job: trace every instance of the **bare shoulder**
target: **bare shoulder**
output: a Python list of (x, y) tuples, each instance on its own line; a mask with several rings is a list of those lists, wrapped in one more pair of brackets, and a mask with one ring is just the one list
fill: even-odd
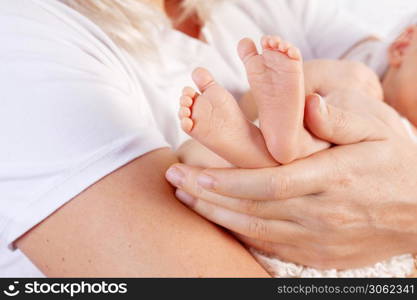
[(56, 277), (92, 277), (205, 276), (219, 277), (238, 276), (268, 276), (263, 270), (240, 244), (232, 237), (187, 209), (174, 198), (172, 189), (164, 178), (165, 170), (178, 160), (169, 149), (162, 149), (146, 154), (104, 178), (83, 192), (17, 241), (17, 245), (45, 275)]

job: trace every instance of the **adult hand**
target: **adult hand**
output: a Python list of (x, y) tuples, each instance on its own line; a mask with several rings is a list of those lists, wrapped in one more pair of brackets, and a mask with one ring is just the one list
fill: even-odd
[(234, 232), (241, 241), (260, 250), (277, 256), (284, 260), (318, 268), (352, 268), (371, 264), (398, 254), (417, 252), (417, 147), (412, 141), (393, 133), (387, 125), (372, 116), (343, 112), (312, 99), (307, 106), (307, 122), (310, 130), (320, 137), (335, 144), (350, 144), (332, 148), (291, 164), (274, 168), (250, 170), (236, 169), (202, 169), (176, 164), (167, 173), (168, 180), (178, 188), (177, 197), (200, 215)]

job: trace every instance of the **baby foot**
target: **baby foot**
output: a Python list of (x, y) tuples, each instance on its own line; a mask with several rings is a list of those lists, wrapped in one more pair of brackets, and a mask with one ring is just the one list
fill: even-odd
[(258, 107), (261, 130), (265, 138), (268, 149), (276, 161), (285, 164), (302, 157), (308, 156), (324, 147), (321, 142), (317, 143), (304, 127), (305, 92), (302, 56), (299, 50), (288, 42), (283, 41), (279, 38), (267, 36), (262, 39), (263, 54), (259, 54), (253, 41), (249, 39), (245, 39), (240, 42), (238, 48), (239, 54), (245, 66), (252, 92)]
[(183, 130), (196, 140), (226, 160), (236, 166), (244, 168), (251, 168), (270, 167), (278, 164), (270, 155), (267, 149), (262, 135), (259, 129), (246, 119), (238, 104), (231, 94), (222, 87), (216, 83), (211, 75), (207, 70), (199, 68), (193, 74), (193, 78), (201, 94), (188, 87), (184, 89), (180, 102), (181, 106), (179, 114)]

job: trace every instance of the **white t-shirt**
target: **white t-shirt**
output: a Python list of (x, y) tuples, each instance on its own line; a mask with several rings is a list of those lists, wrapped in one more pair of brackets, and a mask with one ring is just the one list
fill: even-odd
[(14, 0), (0, 2), (0, 193), (0, 277), (29, 277), (42, 275), (13, 244), (15, 240), (84, 190), (111, 172), (149, 151), (163, 147), (176, 147), (185, 140), (177, 119), (178, 98), (183, 86), (191, 84), (190, 73), (196, 66), (205, 66), (213, 72), (218, 80), (238, 97), (248, 89), (243, 69), (235, 50), (238, 40), (247, 36), (259, 40), (262, 34), (277, 34), (299, 46), (306, 59), (321, 58), (337, 58), (358, 41), (367, 36), (366, 32), (328, 2), (327, 6), (317, 6), (315, 0), (244, 0), (228, 3), (215, 11), (211, 22), (206, 25), (203, 31), (209, 45), (188, 37), (181, 33), (167, 28), (161, 35), (160, 64), (147, 62), (130, 56), (118, 47), (93, 23), (57, 0)]

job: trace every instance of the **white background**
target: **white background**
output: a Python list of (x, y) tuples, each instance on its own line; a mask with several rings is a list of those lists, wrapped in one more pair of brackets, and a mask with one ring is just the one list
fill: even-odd
[(356, 15), (375, 32), (383, 35), (387, 35), (394, 28), (410, 19), (410, 15), (417, 15), (417, 0), (321, 0), (323, 3), (324, 7), (328, 1), (336, 1), (347, 10), (351, 11)]

